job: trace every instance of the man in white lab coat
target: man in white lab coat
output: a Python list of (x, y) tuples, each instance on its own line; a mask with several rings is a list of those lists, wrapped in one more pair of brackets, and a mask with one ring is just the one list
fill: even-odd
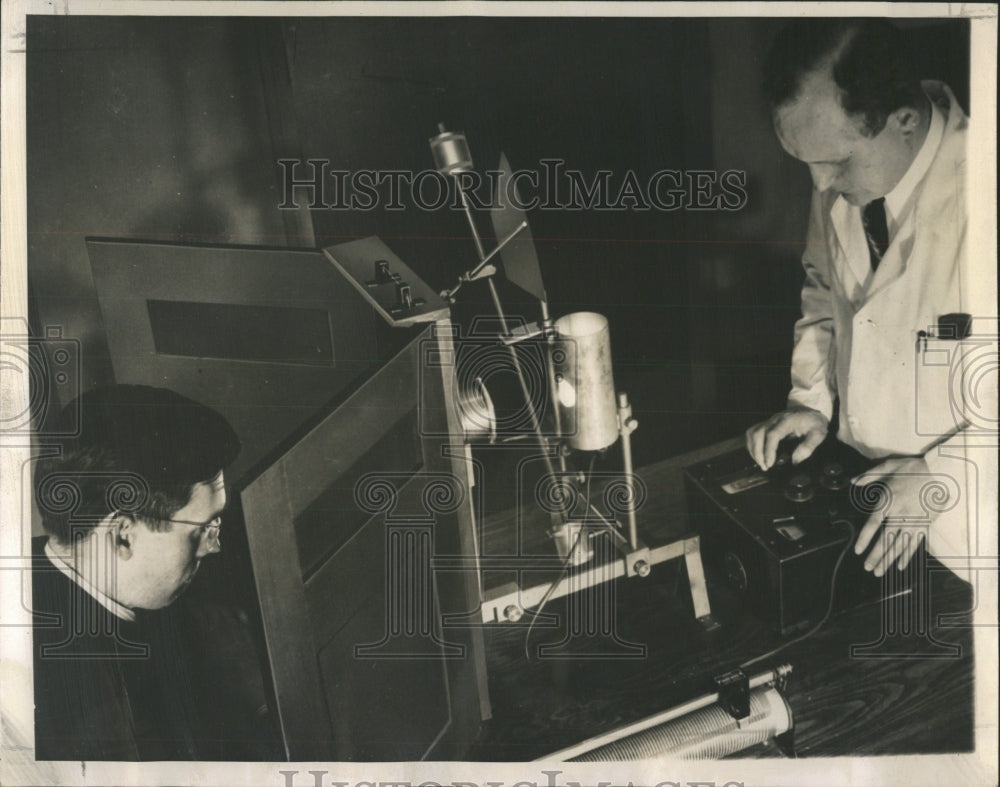
[(895, 565), (902, 570), (926, 537), (929, 551), (961, 576), (975, 550), (975, 528), (984, 512), (976, 511), (980, 485), (995, 483), (995, 455), (968, 449), (983, 420), (968, 413), (968, 378), (963, 369), (975, 355), (976, 343), (964, 337), (966, 321), (955, 313), (975, 313), (966, 250), (966, 117), (951, 91), (939, 82), (919, 82), (899, 31), (885, 20), (811, 19), (795, 21), (778, 36), (765, 69), (765, 85), (779, 142), (789, 154), (809, 165), (814, 185), (805, 253), (801, 319), (795, 325), (791, 391), (786, 410), (747, 430), (747, 449), (764, 470), (773, 465), (782, 439), (799, 438), (791, 462), (802, 462), (826, 437), (836, 411), (839, 439), (879, 463), (859, 481), (881, 481), (887, 495), (859, 532), (855, 550), (878, 577)]

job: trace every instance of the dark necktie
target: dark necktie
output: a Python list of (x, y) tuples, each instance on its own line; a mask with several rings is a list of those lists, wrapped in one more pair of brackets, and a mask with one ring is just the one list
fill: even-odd
[(879, 198), (867, 204), (862, 211), (862, 218), (869, 249), (871, 266), (873, 271), (877, 269), (879, 263), (889, 244), (888, 230), (884, 204), (885, 198)]

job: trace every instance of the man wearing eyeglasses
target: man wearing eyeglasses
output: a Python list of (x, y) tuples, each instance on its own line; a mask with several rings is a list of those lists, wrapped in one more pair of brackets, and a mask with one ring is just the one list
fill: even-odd
[(62, 418), (80, 423), (78, 434), (63, 445), (60, 455), (40, 461), (35, 473), (35, 502), (47, 535), (33, 541), (34, 666), (36, 759), (121, 760), (199, 759), (194, 720), (199, 716), (182, 634), (165, 610), (185, 591), (205, 557), (220, 551), (221, 516), (226, 505), (225, 470), (241, 449), (236, 433), (219, 413), (169, 390), (119, 384), (85, 393), (65, 409)]

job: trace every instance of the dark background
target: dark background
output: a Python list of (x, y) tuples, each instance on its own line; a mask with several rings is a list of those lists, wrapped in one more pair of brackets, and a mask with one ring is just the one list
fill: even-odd
[[(93, 236), (201, 243), (321, 247), (377, 233), (437, 290), (477, 262), (465, 218), (453, 210), (282, 211), (281, 157), (326, 159), (338, 170), (432, 169), (428, 143), (439, 122), (466, 133), (477, 169), (492, 169), (504, 150), (514, 169), (540, 170), (542, 158), (559, 158), (589, 176), (601, 169), (614, 170), (614, 185), (630, 169), (644, 182), (657, 169), (745, 170), (749, 202), (739, 212), (535, 210), (529, 216), (554, 317), (577, 309), (599, 310), (610, 319), (617, 386), (630, 391), (640, 427), (634, 438), (636, 461), (641, 465), (734, 434), (783, 405), (801, 272), (799, 265), (810, 187), (807, 170), (779, 150), (757, 84), (761, 56), (781, 19), (492, 19), (449, 18), (311, 19), (29, 17), (27, 79), (29, 280), (34, 331), (55, 325), (83, 343), (83, 388), (114, 379), (83, 238)], [(968, 23), (930, 19), (902, 22), (918, 42), (927, 77), (945, 79), (968, 109)], [(464, 320), (490, 307), (482, 288), (469, 287), (456, 314)], [(538, 315), (515, 299), (507, 308), (534, 320)], [(479, 231), (493, 233), (485, 215)]]

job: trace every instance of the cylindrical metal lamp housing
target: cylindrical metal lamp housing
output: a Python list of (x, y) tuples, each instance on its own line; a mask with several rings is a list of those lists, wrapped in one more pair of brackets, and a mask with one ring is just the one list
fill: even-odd
[(611, 360), (610, 336), (608, 322), (604, 316), (593, 312), (578, 312), (564, 316), (555, 322), (557, 342), (553, 352), (553, 363), (556, 372), (558, 404), (566, 441), (573, 449), (584, 451), (602, 450), (613, 444), (618, 436), (617, 410)]
[(429, 140), (436, 168), (443, 174), (449, 175), (462, 171), (470, 171), (474, 167), (466, 138), (462, 133), (444, 132)]

